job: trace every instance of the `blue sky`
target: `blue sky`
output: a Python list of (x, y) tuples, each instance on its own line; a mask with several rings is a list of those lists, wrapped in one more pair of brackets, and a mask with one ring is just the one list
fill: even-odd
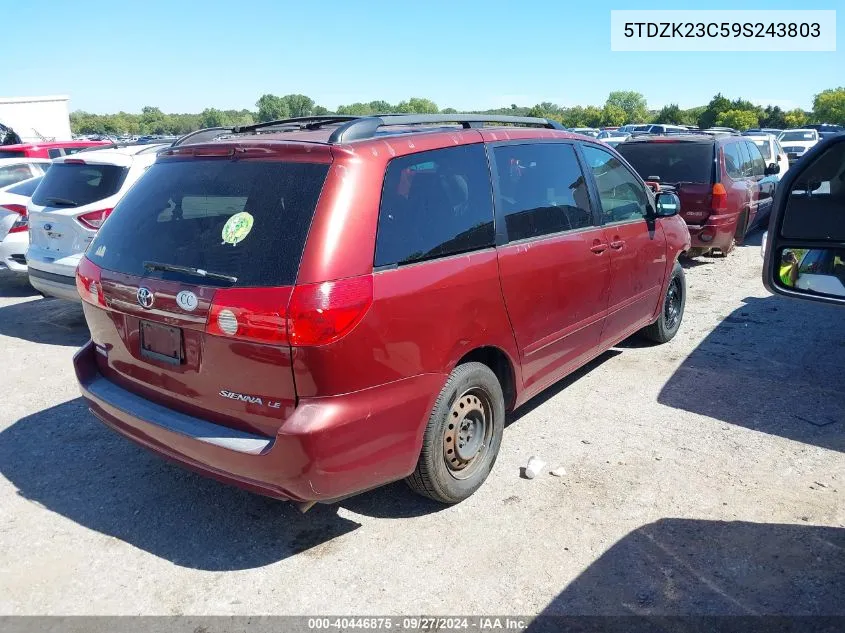
[[(676, 101), (682, 108), (705, 104), (716, 92), (789, 108), (811, 106), (814, 93), (845, 84), (845, 46), (840, 35), (837, 53), (631, 53), (610, 51), (609, 21), (611, 9), (662, 9), (705, 8), (692, 2), (544, 1), (509, 3), (460, 1), (392, 2), (296, 2), (253, 0), (241, 4), (232, 0), (87, 0), (83, 3), (3, 0), (3, 25), (20, 35), (8, 40), (0, 70), (0, 96), (70, 94), (72, 108), (96, 112), (137, 111), (149, 104), (168, 112), (197, 112), (206, 107), (252, 109), (260, 94), (304, 93), (330, 109), (342, 103), (380, 99), (396, 102), (415, 95), (433, 99), (441, 108), (476, 109), (549, 101), (565, 105), (602, 104), (612, 89), (639, 90), (653, 108)], [(707, 9), (793, 9), (796, 3), (783, 0), (713, 2), (707, 3)], [(802, 9), (844, 9), (839, 0), (801, 2)], [(837, 14), (837, 32), (845, 33), (843, 10)]]

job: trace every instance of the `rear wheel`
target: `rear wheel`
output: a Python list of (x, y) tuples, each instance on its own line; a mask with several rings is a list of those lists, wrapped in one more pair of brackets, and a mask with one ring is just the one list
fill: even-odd
[(457, 503), (467, 498), (483, 484), (494, 464), (502, 441), (505, 412), (504, 399), (500, 383), (491, 369), (482, 363), (470, 362), (455, 368), (438, 396), (428, 421), (424, 436), (422, 449), (416, 469), (405, 481), (417, 493), (444, 503)]
[(657, 343), (666, 343), (674, 337), (679, 329), (683, 316), (685, 306), (686, 290), (685, 276), (684, 271), (680, 264), (676, 262), (664, 297), (660, 315), (655, 323), (648, 326), (641, 331), (645, 337)]

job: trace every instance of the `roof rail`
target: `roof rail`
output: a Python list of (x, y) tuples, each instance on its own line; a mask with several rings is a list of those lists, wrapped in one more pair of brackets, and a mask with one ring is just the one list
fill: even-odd
[(504, 123), (562, 130), (567, 129), (557, 121), (544, 118), (510, 116), (504, 115), (448, 114), (384, 114), (363, 116), (339, 115), (318, 115), (290, 118), (242, 126), (205, 128), (187, 134), (173, 142), (173, 147), (189, 143), (193, 144), (211, 141), (225, 134), (243, 134), (269, 128), (317, 129), (325, 125), (338, 125), (327, 141), (334, 144), (374, 137), (378, 129), (385, 126), (460, 123), (464, 129), (482, 127), (484, 123)]
[(385, 126), (460, 123), (464, 129), (482, 127), (484, 123), (506, 123), (565, 130), (559, 122), (544, 118), (511, 116), (505, 115), (463, 114), (386, 114), (360, 117), (343, 124), (333, 131), (329, 138), (329, 143), (341, 143), (374, 137), (378, 129)]

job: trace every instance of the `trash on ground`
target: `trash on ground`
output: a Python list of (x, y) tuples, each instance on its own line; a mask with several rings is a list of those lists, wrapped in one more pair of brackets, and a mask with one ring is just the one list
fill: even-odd
[(550, 471), (550, 475), (557, 477), (562, 477), (566, 475), (566, 471), (563, 467), (559, 467)]
[(545, 465), (545, 462), (533, 455), (528, 461), (527, 465), (525, 469), (525, 474), (526, 478), (531, 479), (535, 478), (541, 472)]

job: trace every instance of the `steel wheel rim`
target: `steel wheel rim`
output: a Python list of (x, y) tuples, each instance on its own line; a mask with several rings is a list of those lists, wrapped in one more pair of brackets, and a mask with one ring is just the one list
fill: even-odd
[(466, 479), (472, 477), (484, 461), (484, 457), (491, 443), (493, 427), (491, 399), (482, 389), (474, 388), (466, 391), (456, 398), (447, 415), (443, 439), (443, 455), (446, 466), (451, 475), (457, 479)]
[(667, 292), (664, 310), (665, 321), (667, 329), (674, 329), (678, 324), (680, 318), (682, 293), (679, 280), (675, 277), (671, 282)]

